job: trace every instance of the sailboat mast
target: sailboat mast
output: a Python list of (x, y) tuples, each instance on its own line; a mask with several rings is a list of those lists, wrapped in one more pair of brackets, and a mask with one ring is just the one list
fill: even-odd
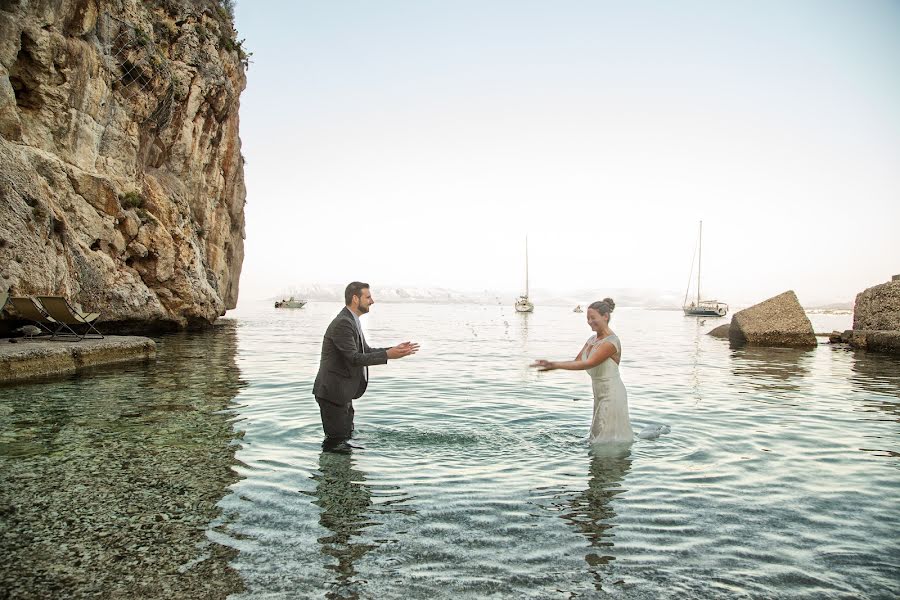
[(526, 284), (525, 295), (527, 298), (529, 293), (528, 266), (528, 245), (527, 241), (528, 239), (526, 235), (525, 245), (526, 259)]
[(699, 226), (699, 236), (698, 267), (698, 271), (697, 294), (697, 306), (701, 305), (700, 304), (700, 280), (702, 257), (702, 219)]

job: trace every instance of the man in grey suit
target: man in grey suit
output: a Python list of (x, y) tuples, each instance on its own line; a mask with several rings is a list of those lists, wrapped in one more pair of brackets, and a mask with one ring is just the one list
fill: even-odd
[(368, 366), (386, 364), (389, 359), (398, 359), (415, 353), (419, 347), (418, 343), (405, 342), (390, 348), (372, 348), (366, 343), (359, 319), (361, 315), (368, 313), (374, 301), (367, 283), (354, 281), (345, 288), (345, 306), (329, 325), (325, 333), (322, 346), (319, 370), (314, 383), (313, 392), (320, 409), (320, 414), (326, 439), (323, 445), (326, 449), (335, 449), (348, 445), (347, 440), (352, 436), (354, 412), (353, 400), (362, 396), (366, 390), (368, 381)]

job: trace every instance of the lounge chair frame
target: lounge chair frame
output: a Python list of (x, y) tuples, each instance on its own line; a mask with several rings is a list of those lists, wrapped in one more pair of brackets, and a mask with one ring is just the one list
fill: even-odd
[[(93, 324), (99, 317), (101, 313), (83, 313), (72, 306), (63, 296), (38, 296), (37, 301), (50, 318), (55, 320), (59, 325), (53, 333), (53, 339), (60, 338), (74, 338), (78, 341), (85, 339), (104, 339), (103, 335)], [(85, 331), (82, 335), (72, 327), (84, 327)]]
[(48, 315), (41, 305), (38, 304), (32, 297), (24, 296), (16, 297), (11, 295), (7, 301), (21, 317), (36, 324), (41, 330), (47, 334), (53, 334), (53, 330), (50, 326), (58, 326), (58, 322)]

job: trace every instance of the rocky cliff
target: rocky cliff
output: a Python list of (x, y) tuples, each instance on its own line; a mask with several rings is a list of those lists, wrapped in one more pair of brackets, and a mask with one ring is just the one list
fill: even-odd
[(8, 287), (13, 295), (62, 294), (87, 309), (101, 312), (108, 326), (180, 327), (211, 321), (236, 304), (243, 253), (245, 188), (238, 130), (239, 95), (244, 88), (247, 57), (234, 31), (229, 2), (207, 0), (0, 0), (0, 291)]

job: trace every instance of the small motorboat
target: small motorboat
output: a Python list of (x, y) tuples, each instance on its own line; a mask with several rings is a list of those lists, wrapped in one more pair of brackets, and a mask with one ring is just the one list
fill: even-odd
[(293, 295), (288, 299), (283, 299), (274, 303), (275, 308), (303, 308), (308, 301), (296, 300)]
[(583, 311), (582, 307), (579, 305), (577, 305), (573, 310), (574, 313), (582, 313)]

